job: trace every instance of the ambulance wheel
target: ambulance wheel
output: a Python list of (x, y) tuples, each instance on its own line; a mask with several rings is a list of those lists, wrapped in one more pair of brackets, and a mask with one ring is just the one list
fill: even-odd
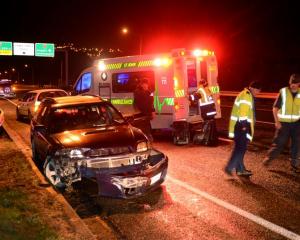
[(173, 144), (178, 145), (182, 145), (189, 144), (189, 136), (186, 136), (184, 140), (181, 140), (178, 136), (174, 135), (173, 138)]

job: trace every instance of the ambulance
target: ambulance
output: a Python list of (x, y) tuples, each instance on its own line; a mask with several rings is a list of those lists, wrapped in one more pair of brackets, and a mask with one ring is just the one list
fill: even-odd
[(98, 95), (102, 98), (109, 101), (126, 117), (131, 116), (135, 121), (138, 117), (139, 113), (134, 106), (134, 93), (139, 79), (147, 79), (150, 89), (153, 93), (154, 100), (155, 116), (151, 122), (152, 130), (172, 130), (175, 144), (187, 144), (191, 140), (194, 133), (200, 129), (203, 123), (198, 107), (191, 103), (189, 96), (195, 92), (198, 88), (200, 79), (204, 79), (208, 81), (208, 86), (213, 95), (217, 113), (215, 118), (221, 118), (220, 101), (220, 91), (218, 83), (218, 68), (216, 56), (213, 51), (198, 49), (193, 51), (184, 49), (175, 49), (170, 52), (163, 54), (141, 55), (111, 58), (96, 60), (92, 66), (83, 70), (77, 79), (73, 87), (73, 91), (77, 94), (83, 95), (87, 94)]

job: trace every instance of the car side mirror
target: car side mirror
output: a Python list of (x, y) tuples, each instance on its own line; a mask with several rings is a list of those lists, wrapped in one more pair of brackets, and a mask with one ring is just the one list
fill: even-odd
[(74, 90), (70, 91), (69, 90), (69, 95), (72, 96), (76, 96), (77, 94), (78, 93)]

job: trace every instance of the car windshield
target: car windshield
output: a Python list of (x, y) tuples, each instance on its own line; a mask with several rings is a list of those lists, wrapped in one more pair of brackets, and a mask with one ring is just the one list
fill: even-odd
[(125, 122), (124, 118), (121, 115), (117, 110), (108, 104), (104, 103), (100, 103), (96, 104), (88, 104), (75, 106), (61, 107), (53, 109), (50, 114), (50, 124), (49, 128), (52, 133), (56, 133), (71, 130), (75, 130), (87, 128), (91, 128), (104, 127), (110, 125), (117, 124), (121, 124)]
[(48, 92), (43, 92), (39, 94), (38, 99), (38, 101), (42, 101), (44, 98), (49, 97), (61, 97), (69, 95), (64, 91), (46, 91)]

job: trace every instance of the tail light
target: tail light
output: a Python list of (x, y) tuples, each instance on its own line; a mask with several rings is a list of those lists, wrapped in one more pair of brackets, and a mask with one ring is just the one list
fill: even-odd
[(36, 112), (38, 110), (40, 103), (41, 102), (36, 101), (34, 107), (34, 112)]

